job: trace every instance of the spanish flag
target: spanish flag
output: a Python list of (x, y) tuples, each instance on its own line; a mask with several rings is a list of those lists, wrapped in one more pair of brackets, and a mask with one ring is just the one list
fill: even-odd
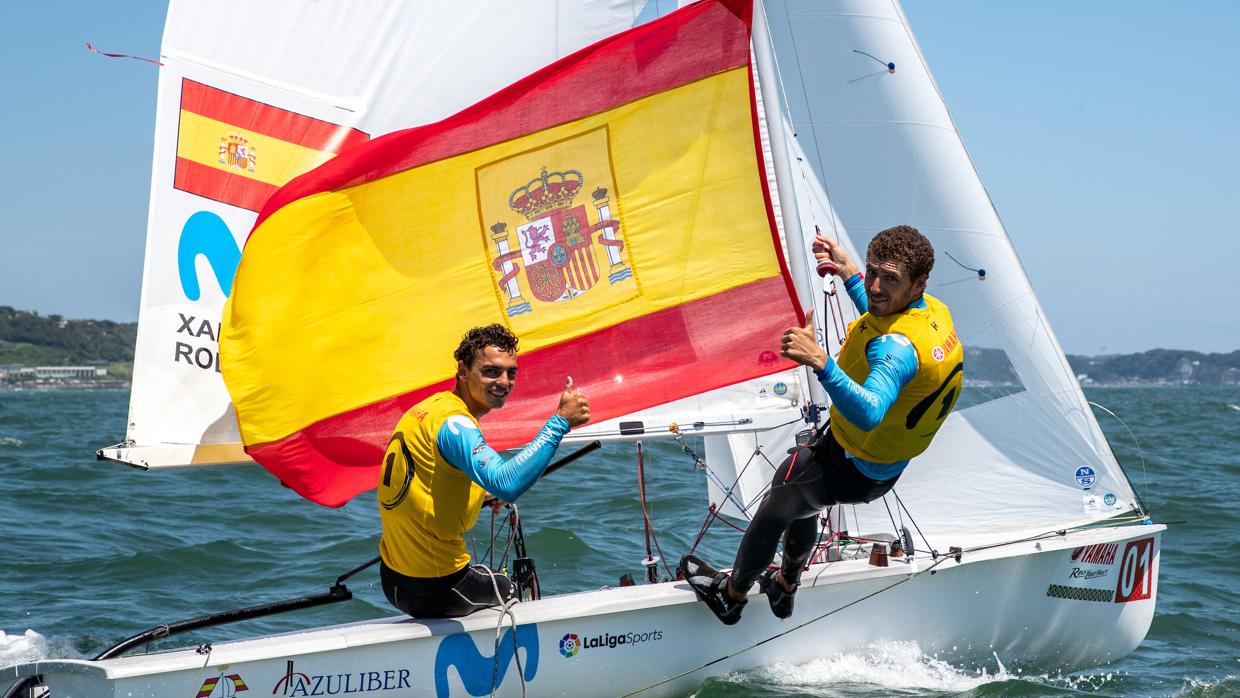
[(177, 189), (242, 208), (258, 211), (269, 196), (291, 179), (329, 160), (340, 150), (366, 141), (370, 137), (366, 133), (256, 101), (188, 79), (182, 79), (182, 86), (174, 185)]
[(335, 507), (376, 485), (381, 458), (393, 427), (405, 410), (432, 392), (451, 388), (456, 366), (451, 354), (468, 328), (498, 321), (520, 337), (520, 376), (506, 406), (481, 422), (490, 444), (502, 450), (528, 441), (555, 408), (567, 374), (587, 393), (596, 422), (787, 368), (776, 352), (781, 331), (801, 319), (777, 237), (759, 139), (750, 58), (750, 0), (706, 0), (582, 49), (441, 122), (386, 135), (352, 149), (286, 185), (267, 201), (246, 244), (224, 316), (220, 358), (248, 454), (292, 488), (315, 502)]

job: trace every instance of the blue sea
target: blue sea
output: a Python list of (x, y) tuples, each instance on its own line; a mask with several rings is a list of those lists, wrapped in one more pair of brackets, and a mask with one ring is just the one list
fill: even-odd
[[(337, 510), (306, 503), (256, 466), (146, 473), (93, 459), (96, 448), (122, 440), (129, 399), (125, 391), (0, 392), (0, 666), (46, 657), (89, 657), (130, 635), (160, 623), (325, 591), (338, 575), (376, 556), (378, 521), (373, 498), (364, 496)], [(952, 667), (908, 643), (879, 643), (803, 665), (778, 665), (707, 682), (697, 696), (1240, 696), (1240, 556), (1240, 388), (1150, 388), (1091, 388), (1086, 395), (1124, 420), (1098, 412), (1100, 422), (1155, 519), (1171, 525), (1164, 537), (1157, 613), (1147, 639), (1134, 653), (1111, 664), (1067, 674), (1028, 674), (998, 665), (980, 670)], [(615, 584), (624, 572), (642, 579), (645, 551), (633, 445), (615, 445), (553, 474), (520, 500), (528, 548), (538, 564), (545, 594)], [(673, 559), (689, 547), (706, 512), (704, 477), (674, 445), (654, 444), (646, 448), (646, 485), (660, 547)], [(172, 638), (171, 646), (393, 615), (370, 568), (349, 581), (355, 600)], [(716, 525), (705, 548), (707, 558), (729, 559), (739, 537)]]

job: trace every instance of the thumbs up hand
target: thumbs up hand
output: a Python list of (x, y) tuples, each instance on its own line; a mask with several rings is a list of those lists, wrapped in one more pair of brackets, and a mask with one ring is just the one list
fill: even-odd
[(572, 377), (567, 376), (565, 387), (560, 397), (560, 401), (556, 412), (569, 423), (571, 429), (586, 424), (590, 418), (590, 411), (588, 400), (583, 392), (575, 388)]
[(805, 324), (800, 327), (791, 327), (785, 330), (781, 339), (780, 355), (816, 370), (821, 370), (825, 365), (828, 358), (827, 352), (817, 343), (815, 329), (812, 316), (813, 312), (812, 307), (806, 314)]

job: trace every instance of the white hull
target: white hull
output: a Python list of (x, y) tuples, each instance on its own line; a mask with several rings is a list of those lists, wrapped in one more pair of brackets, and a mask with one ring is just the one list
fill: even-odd
[[(772, 616), (756, 590), (739, 625), (724, 628), (682, 582), (608, 589), (546, 598), (516, 606), (517, 642), (528, 695), (684, 695), (712, 676), (751, 669), (778, 661), (796, 664), (857, 649), (877, 640), (912, 641), (926, 653), (959, 665), (980, 662), (1068, 670), (1112, 661), (1136, 648), (1149, 629), (1156, 602), (1161, 524), (1098, 529), (967, 553), (960, 562), (920, 559), (879, 569), (860, 559), (814, 566), (805, 574), (792, 619), (781, 621)], [(465, 619), (423, 622), (397, 617), (214, 645), (207, 654), (193, 648), (93, 662), (70, 660), (34, 662), (0, 672), (0, 686), (23, 676), (42, 675), (52, 698), (171, 696), (223, 698), (236, 695), (242, 686), (258, 695), (327, 695), (365, 693), (395, 697), (490, 695), (495, 661), (496, 612), (481, 612)], [(497, 669), (502, 682), (496, 695), (519, 696), (523, 691), (512, 656), (512, 638), (506, 620)]]

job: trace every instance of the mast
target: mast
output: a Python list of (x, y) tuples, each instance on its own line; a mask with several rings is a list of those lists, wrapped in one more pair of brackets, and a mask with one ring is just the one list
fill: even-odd
[[(805, 238), (798, 207), (792, 171), (788, 161), (789, 145), (787, 141), (774, 52), (767, 24), (763, 0), (754, 0), (751, 38), (754, 51), (754, 60), (758, 75), (758, 92), (761, 100), (771, 147), (771, 156), (776, 182), (776, 194), (780, 207), (780, 215), (789, 257), (788, 265), (803, 310), (814, 307), (813, 299), (814, 281), (808, 276), (808, 265), (801, 263), (809, 248), (809, 241)], [(825, 405), (827, 400), (824, 390), (808, 367), (801, 367), (799, 372), (809, 390), (811, 404)], [(817, 322), (822, 322), (824, 318), (817, 318)]]

